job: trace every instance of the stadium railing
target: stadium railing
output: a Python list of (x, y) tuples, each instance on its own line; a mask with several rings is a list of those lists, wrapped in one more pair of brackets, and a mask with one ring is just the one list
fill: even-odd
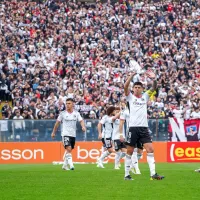
[[(18, 120), (7, 120), (7, 131), (2, 131), (5, 130), (5, 122), (3, 125), (3, 120), (0, 120), (0, 142), (35, 142), (42, 141), (40, 142), (46, 141), (61, 141), (61, 133), (62, 125), (59, 127), (56, 136), (57, 137), (53, 140), (51, 139), (51, 135), (55, 122), (55, 120), (21, 120), (21, 122), (26, 126), (21, 129), (16, 129), (14, 125)], [(153, 141), (168, 141), (168, 128), (169, 120), (167, 119), (150, 119), (149, 122), (149, 128), (151, 136)], [(86, 134), (82, 132), (81, 128), (79, 124), (77, 124), (77, 135), (76, 140), (79, 141), (98, 141), (98, 133), (97, 128), (98, 120), (85, 119), (85, 123), (87, 128), (87, 130)]]

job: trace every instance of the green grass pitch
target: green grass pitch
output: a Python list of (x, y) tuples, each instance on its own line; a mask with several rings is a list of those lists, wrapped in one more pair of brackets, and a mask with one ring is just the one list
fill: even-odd
[(75, 165), (75, 171), (65, 171), (61, 170), (61, 165), (41, 164), (29, 165), (25, 164), (15, 165), (0, 165), (0, 199), (3, 200), (121, 200), (125, 199), (148, 200), (185, 200), (200, 199), (200, 173), (193, 172), (196, 168), (200, 167), (200, 163), (192, 164), (186, 163), (182, 164), (156, 164), (157, 172), (167, 177), (161, 181), (150, 181), (149, 176), (148, 164), (140, 164), (142, 175), (133, 175), (134, 181), (124, 181), (124, 170), (123, 166), (120, 170), (113, 170), (113, 164), (105, 164), (105, 169), (98, 168), (93, 164)]

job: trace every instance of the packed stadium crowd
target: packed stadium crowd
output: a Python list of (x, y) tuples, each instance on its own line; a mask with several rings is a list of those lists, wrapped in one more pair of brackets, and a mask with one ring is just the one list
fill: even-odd
[[(2, 109), (3, 118), (11, 118), (22, 117), (26, 119), (56, 119), (60, 111), (65, 110), (65, 102), (68, 97), (75, 100), (76, 108), (85, 118), (100, 119), (109, 105), (119, 106), (120, 102), (125, 102), (125, 96), (123, 92), (124, 83), (129, 74), (129, 61), (132, 59), (138, 62), (142, 68), (154, 70), (158, 83), (158, 87), (148, 104), (148, 118), (167, 118), (173, 115), (182, 116), (186, 119), (193, 118), (200, 118), (200, 8), (197, 0), (177, 1), (161, 1), (155, 2), (151, 1), (123, 0), (113, 3), (109, 1), (102, 3), (98, 0), (93, 4), (59, 0), (55, 1), (50, 0), (38, 2), (32, 1), (1, 1), (0, 6), (0, 91), (1, 101), (7, 101)], [(133, 81), (141, 81), (147, 91), (151, 86), (152, 82), (145, 74), (135, 75)], [(12, 101), (13, 107), (9, 106), (8, 101)]]

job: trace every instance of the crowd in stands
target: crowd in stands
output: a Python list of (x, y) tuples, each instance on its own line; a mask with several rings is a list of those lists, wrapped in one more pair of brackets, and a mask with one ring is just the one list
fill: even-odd
[[(105, 112), (106, 106), (118, 104), (125, 101), (123, 90), (124, 83), (129, 73), (129, 61), (132, 59), (138, 62), (144, 69), (152, 69), (156, 74), (158, 82), (158, 88), (147, 105), (149, 118), (169, 118), (173, 113), (177, 116), (182, 116), (186, 119), (193, 118), (200, 118), (200, 7), (197, 0), (163, 1), (155, 1), (121, 0), (114, 3), (109, 2), (103, 3), (99, 0), (94, 4), (89, 4), (71, 1), (51, 0), (37, 2), (31, 1), (0, 1), (0, 100), (6, 102), (2, 109), (2, 117), (10, 119), (21, 117), (25, 119), (55, 119), (61, 111), (65, 109), (65, 99), (74, 97), (76, 109), (86, 118), (99, 119)], [(133, 81), (140, 80), (144, 85), (146, 90), (150, 88), (152, 83), (144, 73), (134, 77)], [(9, 107), (9, 101), (13, 102), (13, 107)]]

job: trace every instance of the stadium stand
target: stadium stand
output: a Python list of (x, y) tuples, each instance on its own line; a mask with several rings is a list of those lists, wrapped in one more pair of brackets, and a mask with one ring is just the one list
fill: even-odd
[[(129, 60), (134, 59), (144, 68), (152, 69), (156, 72), (159, 88), (149, 102), (149, 118), (167, 118), (172, 115), (172, 109), (178, 109), (186, 119), (190, 118), (192, 112), (199, 113), (200, 84), (200, 10), (198, 1), (193, 0), (183, 1), (141, 1), (121, 0), (102, 3), (98, 0), (93, 4), (71, 1), (30, 1), (0, 1), (0, 96), (3, 107), (6, 101), (13, 103), (3, 112), (7, 118), (12, 119), (19, 110), (23, 119), (55, 119), (65, 107), (64, 103), (67, 97), (75, 98), (77, 108), (85, 118), (100, 119), (107, 105), (117, 105), (125, 100), (123, 92), (123, 84), (127, 77)], [(147, 90), (151, 85), (151, 81), (143, 74), (133, 79), (142, 81)]]

